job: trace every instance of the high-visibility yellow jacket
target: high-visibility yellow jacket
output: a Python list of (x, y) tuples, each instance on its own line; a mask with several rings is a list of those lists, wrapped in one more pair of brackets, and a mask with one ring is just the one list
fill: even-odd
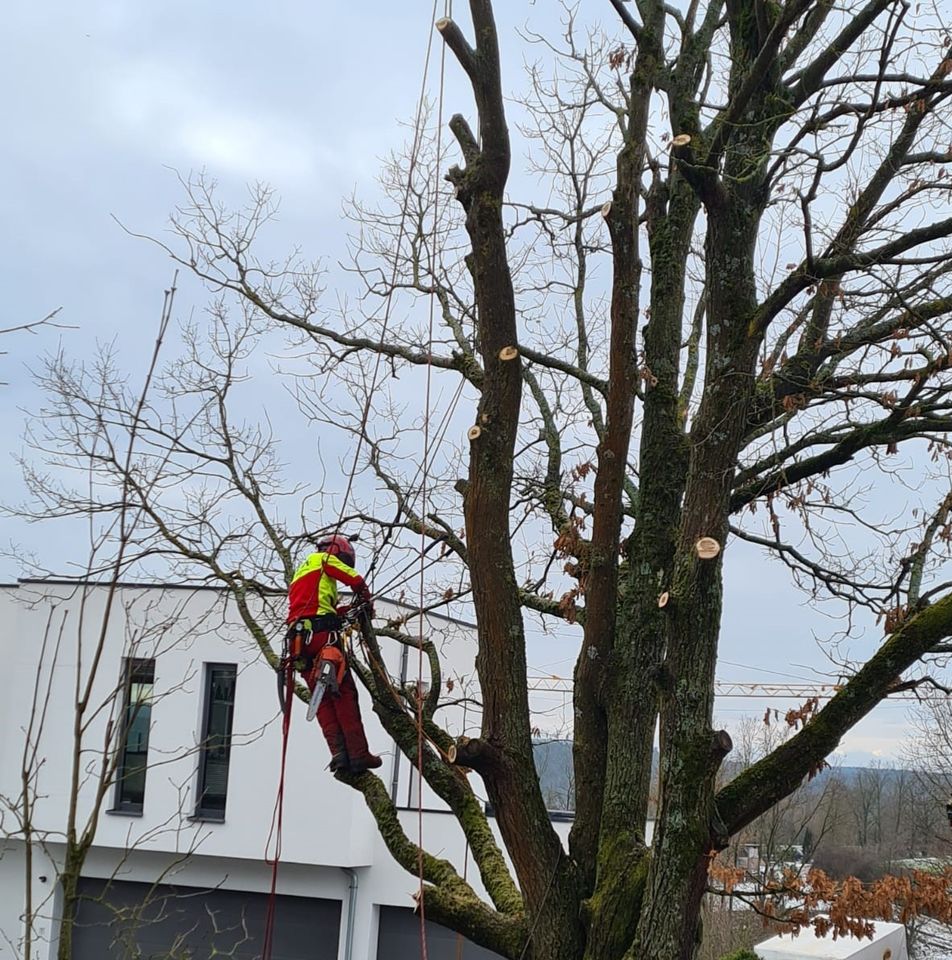
[(337, 556), (322, 552), (317, 552), (309, 555), (296, 571), (290, 583), (288, 624), (302, 618), (336, 613), (338, 597), (338, 581), (350, 587), (355, 594), (365, 594), (367, 590), (364, 580), (355, 570), (341, 561)]

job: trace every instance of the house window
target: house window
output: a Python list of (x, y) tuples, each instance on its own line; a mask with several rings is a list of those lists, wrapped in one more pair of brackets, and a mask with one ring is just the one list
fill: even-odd
[(198, 799), (195, 816), (202, 819), (224, 819), (226, 801), (236, 681), (236, 666), (232, 664), (210, 664), (206, 666), (203, 727), (198, 780)]
[(125, 663), (123, 722), (123, 733), (117, 768), (115, 811), (141, 813), (143, 808), (148, 756), (148, 750), (155, 663), (153, 659), (127, 659)]

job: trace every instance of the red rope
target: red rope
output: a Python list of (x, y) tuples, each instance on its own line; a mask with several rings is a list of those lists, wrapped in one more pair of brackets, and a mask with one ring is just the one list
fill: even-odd
[[(266, 845), (265, 862), (273, 866), (261, 955), (261, 960), (271, 960), (275, 922), (276, 888), (282, 842), (283, 822), (283, 810), (287, 752), (294, 693), (294, 671), (293, 662), (289, 657), (286, 669), (285, 704), (282, 725), (282, 743), (279, 782), (269, 835)], [(274, 839), (274, 853), (273, 860), (268, 858), (268, 850), (271, 846)]]
[[(428, 960), (424, 879), (423, 766), (424, 737), (423, 652), (423, 638), (425, 634), (424, 603), (425, 531), (421, 526), (421, 538), (419, 578), (420, 626), (418, 654), (417, 704), (418, 831), (417, 858), (419, 889), (418, 898), (420, 929), (421, 960)], [(424, 433), (420, 516), (426, 517), (429, 491), (429, 474), (433, 453), (430, 447), (431, 390), (432, 386), (432, 355), (434, 336), (435, 290), (431, 290), (429, 298), (428, 325), (428, 339), (424, 412)], [(442, 131), (445, 78), (445, 44), (441, 49), (438, 105), (437, 113), (436, 162), (434, 168), (437, 177), (442, 157)], [(437, 179), (434, 190), (433, 205), (433, 224), (430, 251), (430, 275), (436, 277), (436, 244), (439, 222), (439, 183)], [(451, 16), (452, 0), (444, 0), (444, 16)]]

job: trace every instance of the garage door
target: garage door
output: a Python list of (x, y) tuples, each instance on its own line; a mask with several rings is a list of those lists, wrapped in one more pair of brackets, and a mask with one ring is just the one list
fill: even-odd
[[(421, 953), (420, 920), (411, 910), (383, 905), (380, 909), (377, 955), (377, 960), (419, 960)], [(426, 926), (427, 955), (430, 960), (503, 960), (499, 955), (475, 944), (439, 924), (427, 921)]]
[[(224, 956), (238, 960), (256, 960), (260, 955), (268, 898), (263, 894), (117, 881), (83, 879), (72, 956), (74, 960), (205, 960)], [(341, 901), (278, 896), (276, 906), (272, 960), (337, 960)]]

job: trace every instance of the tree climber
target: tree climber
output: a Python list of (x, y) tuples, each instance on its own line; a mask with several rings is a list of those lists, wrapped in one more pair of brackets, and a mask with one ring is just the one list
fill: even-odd
[[(293, 575), (289, 590), (288, 632), (306, 638), (302, 649), (293, 653), (305, 660), (304, 678), (312, 692), (317, 680), (316, 666), (320, 652), (328, 641), (330, 632), (340, 628), (339, 616), (349, 609), (348, 605), (338, 606), (338, 582), (350, 587), (359, 602), (370, 606), (373, 598), (364, 580), (354, 569), (355, 551), (348, 539), (339, 535), (323, 537), (316, 545), (317, 552), (309, 554)], [(331, 753), (330, 769), (359, 773), (383, 765), (380, 757), (370, 753), (359, 709), (357, 689), (350, 670), (345, 670), (337, 695), (325, 695), (318, 708), (317, 717)], [(301, 631), (295, 628), (300, 621), (309, 621)]]

